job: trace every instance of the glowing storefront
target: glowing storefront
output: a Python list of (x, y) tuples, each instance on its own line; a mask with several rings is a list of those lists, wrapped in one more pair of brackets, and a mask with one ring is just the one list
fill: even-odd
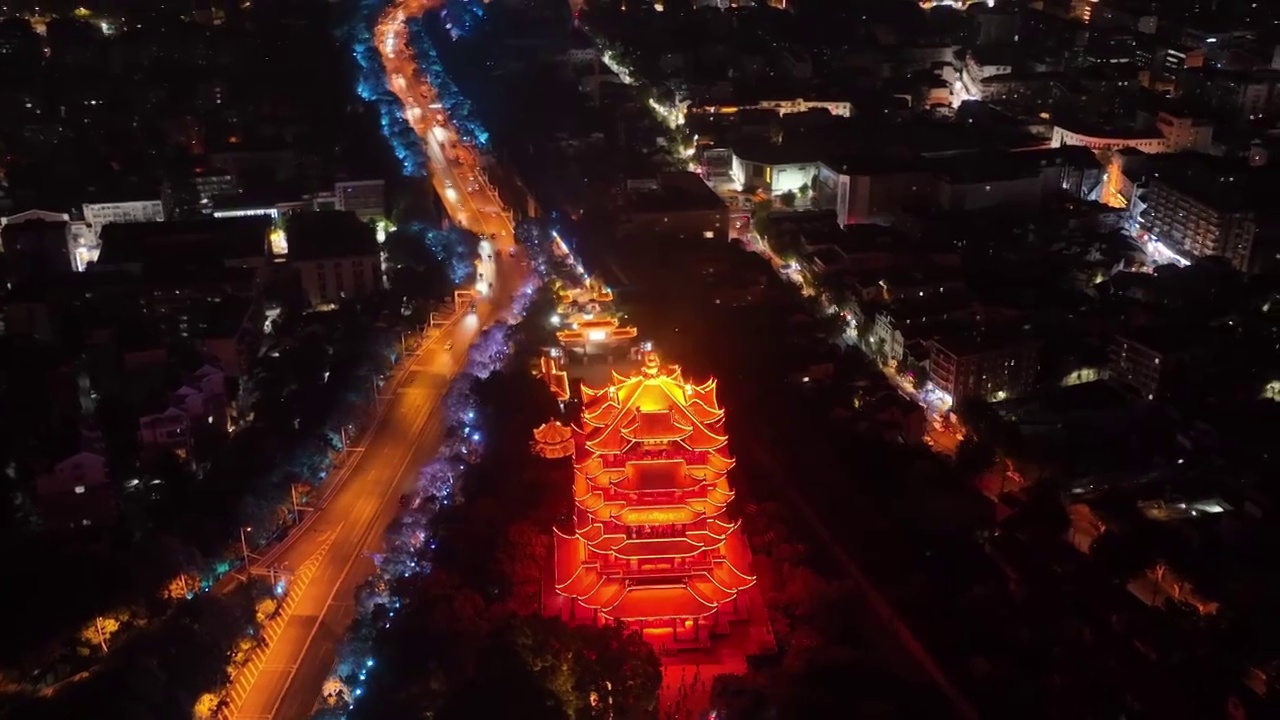
[[(615, 374), (612, 383), (600, 390), (583, 386), (582, 426), (574, 428), (573, 528), (555, 530), (554, 587), (562, 598), (558, 612), (567, 620), (620, 621), (661, 632), (671, 631), (676, 642), (700, 644), (729, 629), (729, 621), (747, 619), (746, 589), (754, 584), (747, 544), (725, 511), (734, 494), (726, 474), (735, 465), (727, 450), (723, 411), (717, 405), (715, 380), (696, 386), (685, 381), (677, 367), (663, 367), (654, 353), (645, 353), (643, 367), (629, 378)], [(540, 439), (547, 445), (558, 439), (549, 427), (540, 428)]]

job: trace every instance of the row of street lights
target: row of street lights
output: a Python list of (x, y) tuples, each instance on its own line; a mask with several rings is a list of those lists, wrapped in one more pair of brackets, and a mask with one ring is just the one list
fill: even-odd
[[(248, 547), (247, 533), (252, 533), (253, 528), (249, 526), (241, 526), (240, 533), (242, 554), (245, 571), (244, 575), (246, 582), (252, 572), (252, 561), (254, 557)], [(304, 505), (299, 501), (299, 487), (308, 488), (301, 483), (291, 483), (290, 488), (294, 525), (300, 522), (301, 512), (315, 509)], [(347, 426), (343, 425), (340, 429), (341, 449), (344, 457), (348, 450), (357, 451), (362, 449), (351, 446)], [(370, 379), (375, 412), (380, 409), (380, 399), (377, 373), (371, 373)], [(401, 358), (408, 358), (408, 338), (415, 330), (401, 331)], [(273, 579), (277, 573), (283, 573), (282, 569), (273, 566), (266, 569)], [(415, 331), (425, 335), (431, 325), (422, 325)], [(415, 341), (415, 348), (425, 339), (420, 337)]]

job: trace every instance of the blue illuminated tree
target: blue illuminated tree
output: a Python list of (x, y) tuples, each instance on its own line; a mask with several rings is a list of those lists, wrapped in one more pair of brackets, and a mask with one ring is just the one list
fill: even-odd
[[(488, 148), (490, 141), (489, 134), (477, 117), (471, 103), (459, 90), (447, 74), (429, 34), (425, 21), (420, 19), (409, 24), (409, 43), (414, 52), (420, 68), (429, 84), (435, 89), (441, 103), (457, 130), (461, 141), (482, 151)], [(478, 1), (473, 5), (480, 6)]]
[(424, 176), (427, 171), (427, 162), (421, 143), (404, 118), (401, 103), (386, 87), (385, 71), (376, 48), (372, 44), (372, 29), (386, 4), (377, 0), (364, 0), (356, 5), (347, 22), (338, 25), (337, 32), (339, 39), (350, 47), (357, 66), (356, 89), (361, 98), (377, 107), (383, 134), (400, 162), (405, 176)]

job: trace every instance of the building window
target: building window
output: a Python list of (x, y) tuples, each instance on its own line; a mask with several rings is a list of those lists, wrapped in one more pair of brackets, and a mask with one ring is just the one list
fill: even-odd
[(86, 491), (86, 487), (83, 485), (77, 485), (74, 489), (75, 494), (84, 494)]

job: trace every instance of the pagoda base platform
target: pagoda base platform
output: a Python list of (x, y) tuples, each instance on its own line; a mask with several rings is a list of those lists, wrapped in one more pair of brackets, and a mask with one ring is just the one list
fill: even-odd
[(643, 628), (642, 634), (664, 660), (677, 663), (698, 662), (701, 657), (709, 662), (719, 657), (725, 652), (746, 656), (769, 655), (778, 651), (760, 591), (756, 586), (741, 593), (746, 602), (747, 616), (743, 618), (720, 622), (701, 638), (681, 638), (671, 628)]
[(710, 708), (710, 701), (716, 675), (743, 674), (748, 670), (748, 657), (776, 654), (777, 648), (760, 591), (754, 586), (745, 592), (748, 609), (748, 619), (731, 623), (728, 634), (716, 637), (707, 647), (689, 647), (651, 630), (644, 631), (644, 637), (658, 648), (662, 663), (663, 678), (659, 698), (659, 720), (678, 720), (705, 718)]

